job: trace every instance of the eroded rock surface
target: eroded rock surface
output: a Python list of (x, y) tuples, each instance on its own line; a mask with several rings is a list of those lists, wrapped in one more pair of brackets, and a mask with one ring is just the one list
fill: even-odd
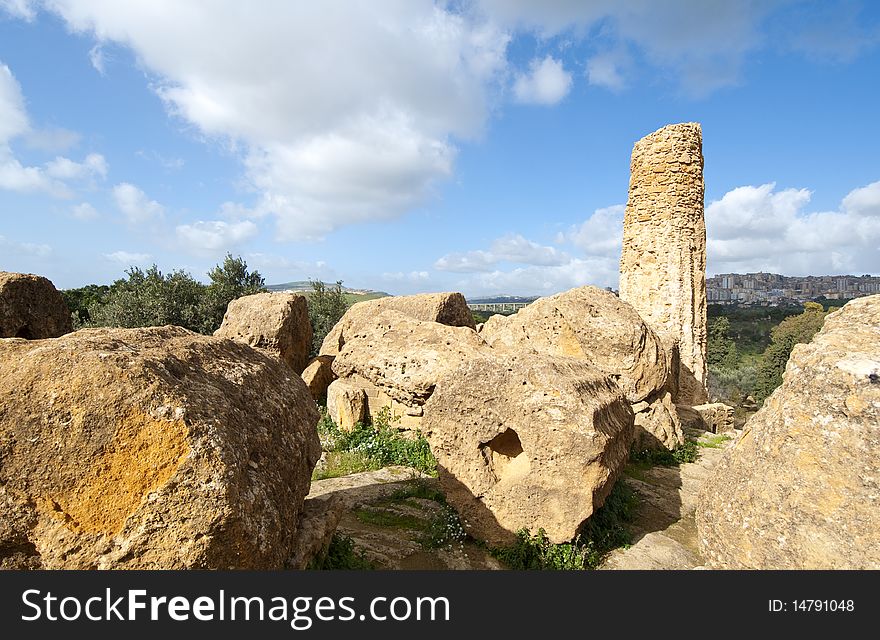
[(5, 272), (0, 271), (0, 338), (17, 337), (31, 340), (57, 337), (72, 331), (72, 321), (70, 312), (61, 295), (47, 278), (35, 275)]
[(676, 402), (690, 405), (706, 403), (706, 237), (704, 213), (704, 189), (701, 127), (697, 122), (665, 126), (635, 143), (632, 154), (629, 196), (624, 217), (623, 244), (620, 265), (620, 297), (631, 304), (664, 341), (670, 351), (678, 346), (680, 363), (674, 389)]
[(511, 544), (518, 530), (525, 527), (536, 533), (542, 527), (553, 542), (566, 542), (572, 538), (586, 519), (603, 503), (628, 457), (633, 433), (633, 413), (622, 392), (610, 378), (580, 359), (533, 354), (470, 358), (442, 377), (425, 407), (424, 430), (438, 463), (440, 481), (449, 502), (461, 515), (464, 526), (473, 536), (497, 546)]
[(216, 568), (279, 569), (293, 555), (300, 509), (321, 450), (316, 431), (317, 409), (302, 380), (285, 364), (248, 346), (226, 339), (202, 336), (175, 326), (140, 329), (87, 329), (52, 340), (0, 339), (0, 561), (7, 567), (83, 569), (106, 568), (151, 569)]
[(742, 436), (719, 463), (713, 479), (702, 491), (697, 512), (701, 551), (713, 567), (759, 569), (880, 569), (880, 344), (880, 295), (852, 301), (830, 316), (811, 342), (794, 347), (781, 384), (746, 424)]
[(291, 367), (297, 374), (302, 373), (307, 364), (312, 340), (312, 329), (309, 319), (307, 303), (305, 296), (292, 293), (260, 293), (241, 297), (230, 302), (221, 325), (214, 335), (239, 341), (274, 354)]

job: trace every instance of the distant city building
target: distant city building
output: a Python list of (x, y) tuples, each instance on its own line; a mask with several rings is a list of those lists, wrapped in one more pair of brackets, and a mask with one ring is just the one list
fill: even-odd
[(880, 293), (880, 277), (867, 274), (861, 276), (845, 275), (796, 277), (761, 272), (744, 274), (719, 274), (706, 279), (707, 301), (711, 304), (736, 304), (762, 306), (776, 306), (792, 304), (800, 304), (821, 297), (828, 299), (848, 299)]

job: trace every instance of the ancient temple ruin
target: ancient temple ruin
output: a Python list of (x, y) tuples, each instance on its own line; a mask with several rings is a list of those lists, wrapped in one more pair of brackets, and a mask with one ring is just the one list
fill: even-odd
[(634, 306), (645, 321), (661, 336), (674, 359), (679, 359), (678, 376), (673, 375), (672, 388), (676, 402), (693, 405), (706, 402), (706, 235), (704, 215), (704, 186), (701, 126), (698, 122), (665, 126), (635, 143), (632, 154), (629, 195), (624, 218), (623, 245), (620, 266), (620, 297)]

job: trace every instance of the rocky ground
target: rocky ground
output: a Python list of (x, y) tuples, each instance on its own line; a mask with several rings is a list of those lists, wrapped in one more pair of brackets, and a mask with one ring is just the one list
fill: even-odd
[(336, 496), (343, 504), (343, 512), (337, 528), (338, 533), (353, 538), (356, 549), (363, 552), (376, 569), (418, 570), (451, 569), (499, 569), (504, 568), (483, 548), (469, 539), (461, 542), (456, 518), (449, 516), (449, 508), (439, 501), (440, 487), (437, 480), (405, 467), (389, 467), (376, 471), (369, 471), (342, 477), (313, 481), (309, 499)]
[(698, 440), (700, 454), (695, 462), (670, 467), (660, 466), (644, 467), (630, 462), (623, 481), (639, 495), (639, 504), (636, 517), (631, 526), (634, 542), (629, 548), (612, 551), (600, 568), (604, 570), (653, 569), (689, 569), (702, 568), (704, 563), (699, 552), (697, 530), (694, 515), (698, 494), (703, 485), (713, 480), (713, 469), (726, 449), (734, 443), (740, 432), (731, 432), (724, 437), (701, 431), (693, 431), (687, 435)]
[[(353, 539), (356, 549), (361, 550), (377, 569), (504, 569), (502, 565), (481, 546), (468, 539), (463, 542), (457, 540), (454, 519), (448, 518), (448, 508), (439, 500), (440, 486), (437, 480), (405, 467), (388, 467), (377, 471), (369, 471), (342, 477), (313, 481), (309, 500), (334, 498), (343, 504), (337, 532)], [(694, 512), (699, 489), (712, 478), (712, 471), (725, 449), (734, 442), (737, 431), (722, 437), (703, 431), (691, 431), (688, 435), (698, 441), (700, 454), (696, 461), (671, 467), (631, 463), (622, 481), (639, 495), (639, 502), (635, 520), (630, 524), (634, 542), (630, 547), (612, 552), (602, 565), (602, 570), (649, 569), (701, 569), (703, 561), (699, 554)], [(445, 541), (438, 545), (435, 540), (445, 537)]]

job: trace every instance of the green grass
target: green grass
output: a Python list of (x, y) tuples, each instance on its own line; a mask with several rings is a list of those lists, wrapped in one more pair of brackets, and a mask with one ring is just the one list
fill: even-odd
[(716, 434), (697, 441), (697, 447), (716, 449), (722, 448), (723, 443), (731, 439), (731, 436), (724, 434)]
[(313, 471), (312, 480), (320, 480), (345, 476), (366, 471), (380, 469), (381, 465), (374, 459), (359, 451), (334, 451), (326, 453), (325, 463), (321, 468), (317, 468)]
[(632, 541), (627, 525), (633, 520), (638, 502), (636, 494), (619, 481), (614, 487), (603, 505), (585, 524), (580, 534), (571, 542), (559, 544), (551, 543), (542, 529), (533, 535), (526, 528), (518, 532), (516, 542), (509, 547), (489, 549), (491, 553), (509, 568), (515, 570), (588, 570), (597, 568), (608, 553), (617, 548), (628, 546)]
[(365, 557), (363, 550), (356, 550), (354, 542), (351, 537), (338, 533), (334, 533), (327, 550), (312, 560), (307, 569), (312, 570), (372, 570), (375, 566)]
[(631, 466), (644, 469), (654, 466), (676, 466), (685, 463), (690, 463), (696, 461), (699, 456), (699, 449), (697, 443), (691, 440), (686, 440), (684, 444), (678, 446), (671, 451), (667, 449), (657, 449), (633, 450), (630, 454), (630, 462)]
[[(394, 419), (386, 407), (375, 418), (373, 424), (358, 424), (350, 431), (341, 430), (322, 408), (321, 418), (318, 425), (318, 431), (324, 450), (328, 452), (327, 457), (328, 463), (323, 471), (319, 472), (324, 477), (335, 477), (346, 474), (344, 469), (352, 469), (349, 473), (380, 468), (391, 465), (400, 465), (414, 468), (428, 475), (436, 476), (436, 460), (432, 454), (427, 440), (420, 434), (410, 437), (404, 435), (393, 426)], [(339, 468), (333, 468), (330, 463), (331, 454), (337, 454)]]
[(428, 523), (424, 520), (411, 515), (398, 513), (382, 509), (360, 508), (354, 512), (355, 517), (363, 523), (388, 528), (398, 528), (419, 531), (425, 531), (428, 527)]

